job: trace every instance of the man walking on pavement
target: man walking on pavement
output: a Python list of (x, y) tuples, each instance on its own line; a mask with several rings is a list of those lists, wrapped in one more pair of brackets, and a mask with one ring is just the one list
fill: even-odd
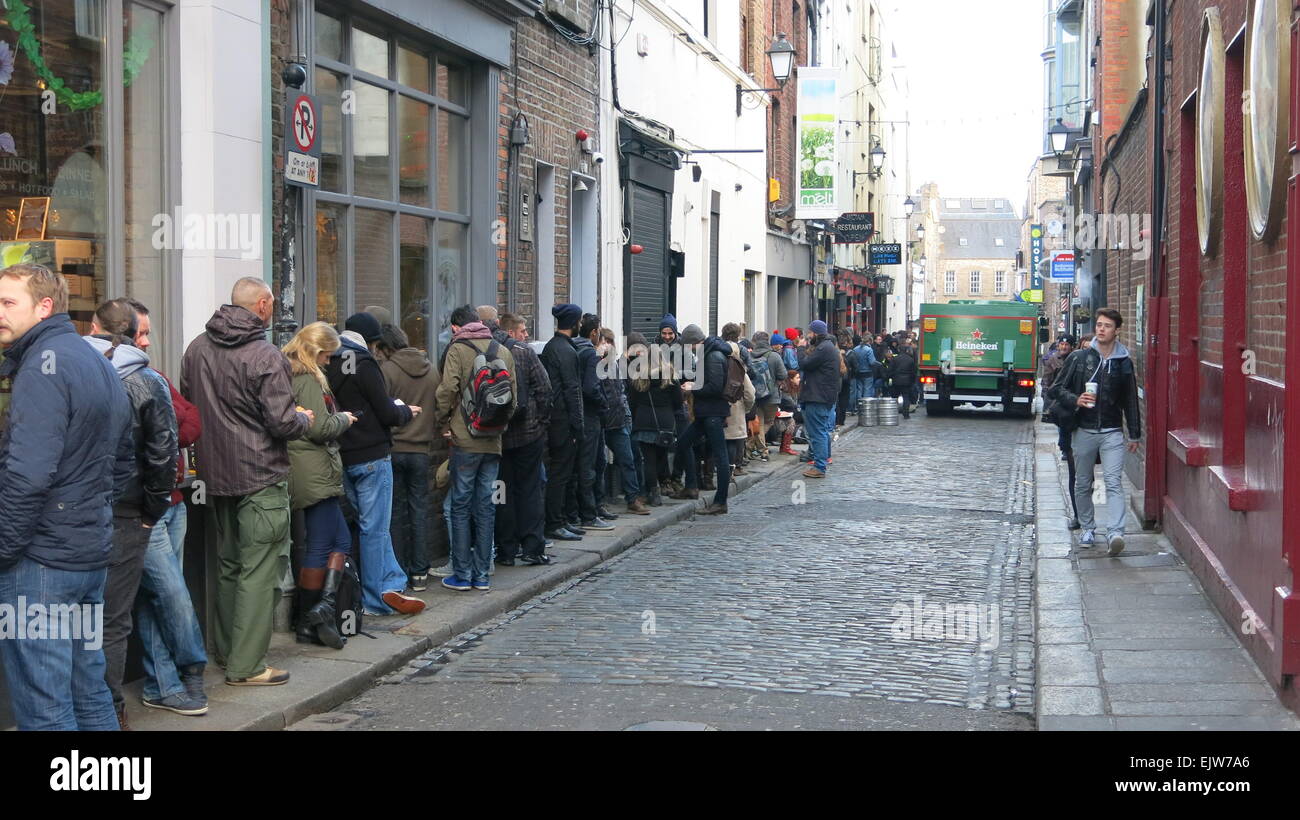
[(0, 640), (0, 657), (18, 730), (118, 730), (118, 722), (105, 676), (105, 658), (98, 633), (76, 639), (58, 629), (58, 613), (74, 606), (89, 618), (91, 608), (102, 607), (112, 540), (112, 507), (119, 445), (131, 442), (131, 405), (112, 364), (81, 340), (68, 314), (68, 289), (63, 277), (37, 265), (21, 264), (0, 270), (0, 345), (8, 345), (0, 376), (14, 380), (7, 427), (0, 437), (0, 605), (12, 608), (42, 606), (45, 615), (27, 625), (46, 629), (46, 640)]
[(546, 538), (561, 541), (578, 541), (583, 536), (568, 529), (565, 511), (570, 482), (574, 479), (574, 472), (577, 461), (577, 441), (582, 435), (584, 423), (582, 391), (580, 381), (577, 351), (573, 339), (582, 317), (582, 308), (574, 304), (559, 304), (551, 308), (556, 326), (555, 334), (545, 346), (540, 358), (547, 372), (554, 396), (548, 425), (545, 463), (547, 480), (545, 491)]
[(1102, 308), (1095, 313), (1094, 326), (1095, 335), (1090, 345), (1069, 355), (1054, 383), (1053, 391), (1057, 402), (1053, 413), (1073, 428), (1071, 447), (1075, 462), (1076, 477), (1074, 491), (1075, 505), (1082, 531), (1079, 544), (1089, 547), (1095, 543), (1095, 525), (1092, 495), (1095, 462), (1100, 454), (1107, 497), (1108, 518), (1107, 539), (1109, 555), (1120, 555), (1125, 545), (1123, 536), (1126, 513), (1126, 501), (1123, 490), (1123, 468), (1125, 447), (1124, 426), (1126, 421), (1129, 435), (1127, 452), (1136, 453), (1142, 434), (1135, 372), (1128, 350), (1116, 337), (1124, 319), (1116, 309)]
[(506, 336), (504, 344), (514, 359), (517, 408), (502, 439), (502, 456), (499, 476), (504, 484), (507, 502), (496, 509), (495, 527), (498, 564), (513, 565), (517, 559), (528, 565), (543, 565), (551, 563), (544, 551), (545, 505), (542, 464), (551, 412), (552, 392), (549, 377), (538, 355), (527, 343), (528, 334), (525, 318), (508, 312), (500, 317), (500, 329)]
[(827, 324), (820, 319), (810, 322), (808, 352), (800, 363), (801, 383), (800, 400), (813, 463), (801, 475), (810, 478), (824, 478), (830, 458), (831, 435), (836, 402), (840, 391), (843, 361), (835, 341), (828, 333)]
[(205, 333), (191, 342), (183, 357), (181, 392), (198, 407), (205, 435), (197, 442), (198, 471), (213, 519), (221, 569), (217, 587), (216, 620), (212, 634), (215, 653), (230, 685), (279, 685), (287, 682), (290, 673), (265, 665), (273, 626), (274, 612), (288, 564), (290, 545), (289, 460), (287, 442), (301, 437), (312, 424), (315, 414), (295, 410), (289, 361), (265, 336), (274, 312), (275, 298), (265, 280), (245, 276), (234, 285), (230, 303), (219, 308), (207, 323)]

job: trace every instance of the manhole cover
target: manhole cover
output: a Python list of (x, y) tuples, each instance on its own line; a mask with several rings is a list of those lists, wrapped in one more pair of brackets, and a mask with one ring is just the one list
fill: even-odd
[(715, 728), (702, 723), (685, 721), (652, 721), (627, 727), (624, 731), (716, 731)]

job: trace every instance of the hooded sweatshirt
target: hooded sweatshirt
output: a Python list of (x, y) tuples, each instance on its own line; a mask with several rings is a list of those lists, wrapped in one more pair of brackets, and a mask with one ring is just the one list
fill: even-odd
[(392, 447), (392, 428), (401, 427), (411, 422), (413, 414), (409, 406), (395, 404), (378, 363), (358, 335), (351, 330), (340, 334), (343, 344), (330, 358), (326, 367), (326, 377), (340, 409), (354, 414), (358, 419), (339, 439), (342, 462), (346, 468), (389, 457)]
[[(495, 341), (489, 329), (480, 322), (471, 322), (462, 327), (446, 350), (442, 377), (436, 391), (436, 421), (439, 429), (450, 429), (453, 446), (465, 452), (501, 455), (502, 435), (475, 437), (470, 434), (468, 424), (460, 406), (462, 394), (474, 373), (474, 364), (478, 353), (487, 351)], [(512, 376), (517, 371), (513, 357), (505, 346), (498, 343), (497, 355)], [(510, 381), (514, 403), (518, 407), (518, 385), (513, 377)]]
[(207, 324), (205, 333), (189, 344), (182, 362), (181, 393), (199, 408), (204, 435), (196, 443), (197, 471), (209, 494), (220, 496), (247, 496), (288, 478), (290, 465), (286, 442), (301, 437), (310, 425), (307, 416), (295, 410), (290, 365), (283, 353), (266, 339), (266, 329), (259, 317), (241, 306), (225, 305), (217, 310)]
[[(770, 341), (765, 334), (756, 334), (753, 343), (753, 358), (757, 361), (766, 361), (774, 385), (778, 385), (788, 378), (788, 372), (781, 354), (772, 348)], [(779, 388), (773, 390), (759, 403), (776, 405), (780, 403), (781, 393)]]
[(402, 401), (408, 406), (419, 406), (423, 411), (408, 424), (396, 429), (393, 434), (392, 453), (412, 453), (428, 455), (437, 433), (434, 417), (435, 392), (439, 382), (439, 378), (426, 354), (417, 348), (409, 347), (397, 351), (379, 365), (388, 387), (389, 396)]
[[(1127, 348), (1117, 340), (1109, 357), (1103, 359), (1098, 342), (1095, 338), (1089, 347), (1071, 353), (1053, 383), (1048, 396), (1055, 398), (1064, 412), (1053, 412), (1057, 419), (1071, 419), (1077, 428), (1094, 432), (1106, 432), (1122, 430), (1126, 421), (1130, 440), (1141, 439), (1142, 429), (1134, 367)], [(1097, 403), (1091, 408), (1078, 407), (1077, 401), (1089, 381), (1098, 383)]]

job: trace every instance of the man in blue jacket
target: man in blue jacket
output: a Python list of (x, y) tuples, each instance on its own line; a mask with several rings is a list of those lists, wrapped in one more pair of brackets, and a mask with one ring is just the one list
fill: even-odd
[(81, 340), (68, 315), (68, 289), (62, 277), (40, 266), (21, 264), (0, 271), (0, 345), (9, 345), (0, 375), (14, 380), (7, 428), (0, 440), (0, 605), (27, 614), (21, 635), (0, 629), (0, 657), (19, 730), (117, 730), (118, 724), (107, 682), (102, 640), (104, 591), (112, 541), (112, 508), (116, 489), (125, 485), (132, 461), (119, 458), (124, 441), (131, 450), (131, 407), (125, 391), (110, 362)]

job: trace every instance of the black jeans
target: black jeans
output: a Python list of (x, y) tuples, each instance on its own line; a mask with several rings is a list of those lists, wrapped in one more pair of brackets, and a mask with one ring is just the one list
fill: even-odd
[(577, 449), (575, 432), (569, 425), (567, 420), (553, 422), (547, 433), (545, 462), (547, 477), (545, 492), (545, 509), (546, 531), (553, 531), (562, 528), (566, 522), (565, 509), (577, 459)]
[(393, 494), (390, 533), (397, 561), (409, 576), (427, 574), (430, 564), (430, 551), (428, 531), (430, 456), (422, 453), (400, 453), (392, 452)]
[(851, 390), (851, 380), (846, 378), (841, 378), (842, 386), (837, 399), (835, 417), (835, 425), (842, 426), (845, 422)]
[(142, 576), (145, 558), (152, 531), (144, 527), (140, 517), (114, 517), (111, 554), (104, 594), (103, 652), (106, 664), (106, 680), (116, 708), (125, 704), (121, 689), (125, 670), (128, 641), (133, 626), (132, 611)]
[(498, 559), (513, 559), (520, 556), (537, 557), (542, 554), (544, 547), (545, 510), (541, 466), (547, 439), (540, 436), (533, 442), (518, 447), (503, 450), (498, 477), (505, 485), (505, 503), (496, 507), (495, 532)]
[(646, 442), (634, 442), (639, 448), (642, 458), (643, 479), (642, 483), (643, 495), (647, 500), (660, 492), (659, 485), (660, 477), (668, 475), (668, 448), (662, 447)]
[(597, 449), (603, 447), (603, 428), (597, 415), (592, 414), (585, 417), (582, 435), (577, 438), (576, 454), (577, 462), (574, 469), (565, 510), (570, 520), (575, 519), (580, 522), (590, 521), (598, 516), (595, 497), (596, 468), (595, 461)]
[[(706, 442), (713, 460), (717, 476), (717, 487), (713, 503), (720, 506), (726, 504), (731, 474), (725, 430), (726, 417), (709, 416), (702, 418), (698, 418), (686, 428), (679, 452), (690, 452), (697, 441), (702, 439)], [(686, 488), (699, 488), (699, 472), (694, 459), (689, 459), (686, 463)]]

